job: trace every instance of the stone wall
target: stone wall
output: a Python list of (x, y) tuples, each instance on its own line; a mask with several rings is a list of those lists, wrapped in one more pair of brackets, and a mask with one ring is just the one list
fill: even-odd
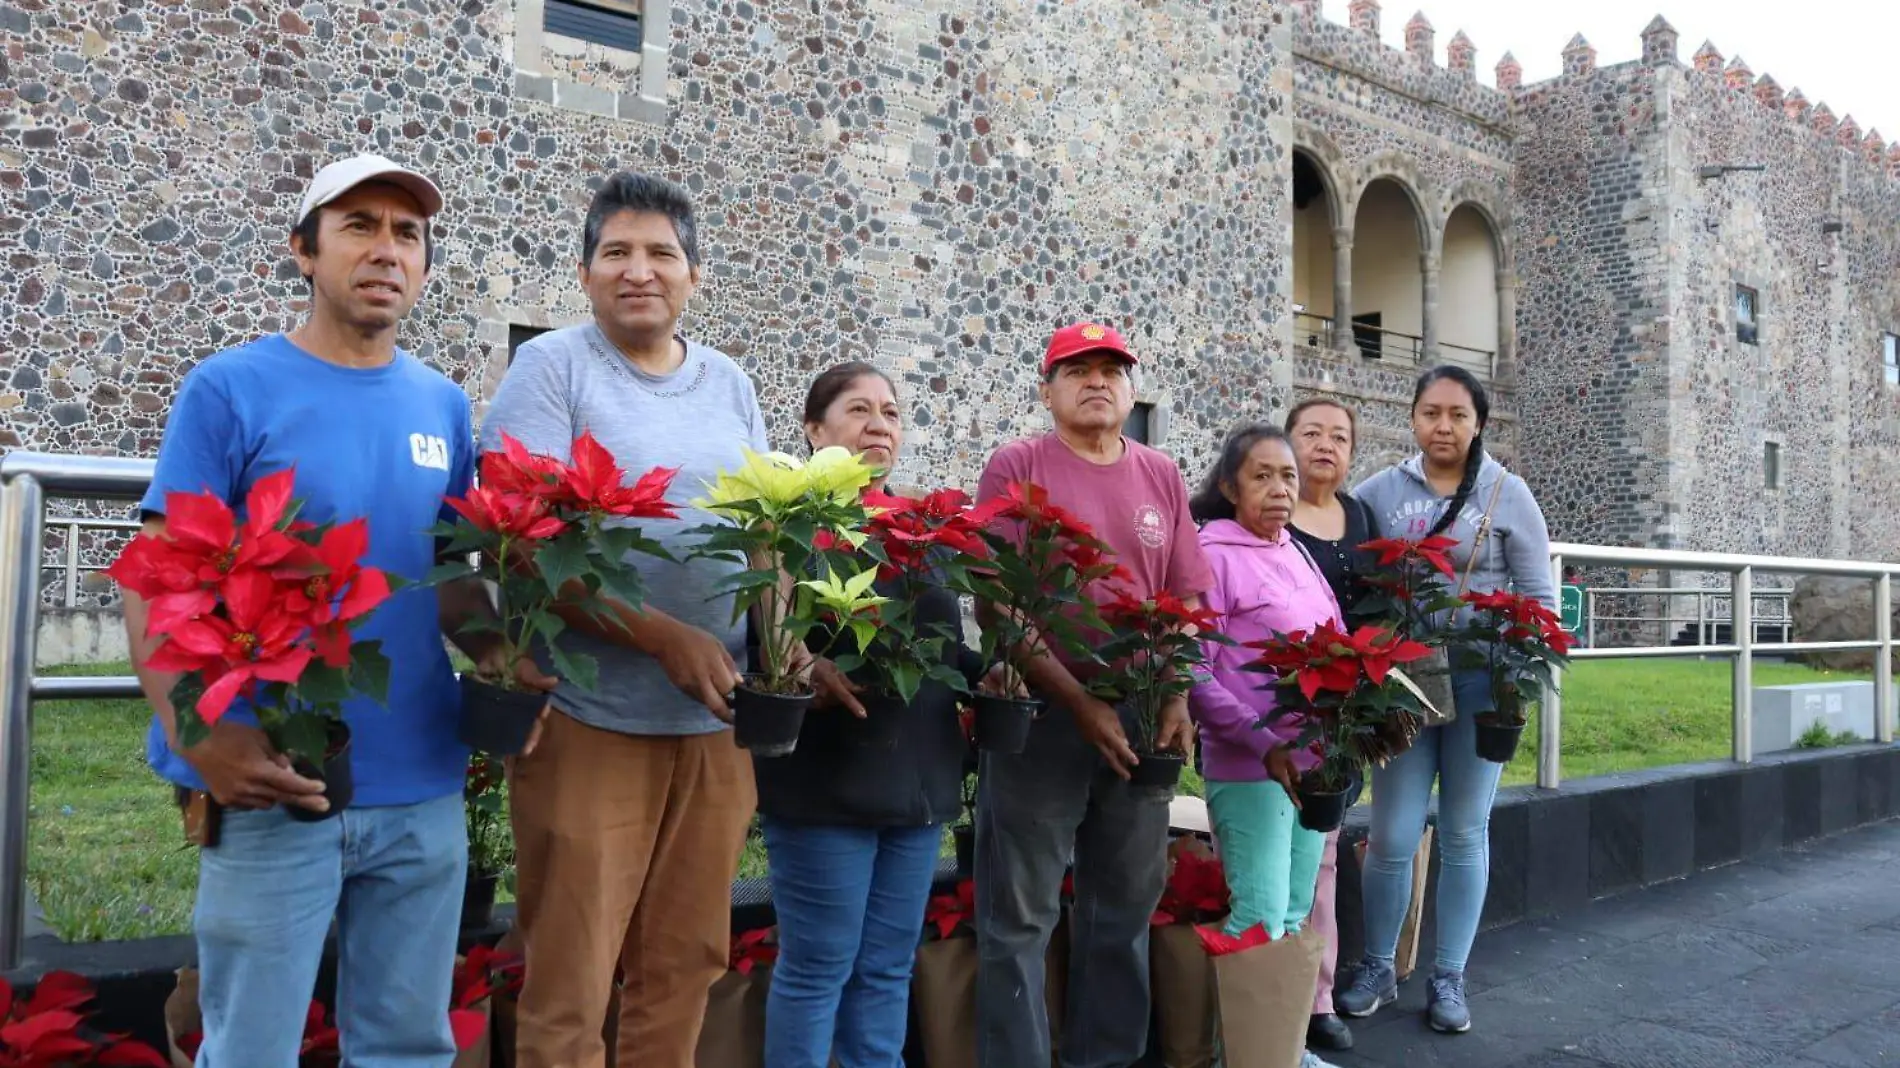
[[(1900, 537), (1882, 518), (1900, 504), (1900, 478), (1889, 461), (1900, 421), (1900, 393), (1882, 383), (1880, 337), (1900, 319), (1900, 186), (1888, 172), (1886, 144), (1832, 118), (1706, 46), (1691, 67), (1676, 63), (1672, 33), (1660, 19), (1646, 36), (1646, 61), (1600, 70), (1582, 62), (1561, 78), (1519, 93), (1520, 326), (1526, 465), (1555, 526), (1567, 540), (1779, 555), (1893, 559)], [(1736, 286), (1758, 293), (1756, 339), (1737, 336)], [(1767, 485), (1764, 452), (1779, 447), (1780, 487)]]
[(436, 272), (402, 342), (482, 398), (505, 369), (509, 325), (564, 325), (586, 315), (572, 272), (589, 185), (613, 167), (651, 169), (686, 183), (698, 200), (708, 270), (686, 329), (738, 358), (758, 382), (777, 444), (796, 440), (795, 413), (812, 374), (836, 360), (871, 357), (898, 377), (911, 421), (906, 473), (970, 485), (994, 444), (1041, 426), (1034, 363), (1051, 328), (1079, 316), (1115, 321), (1147, 358), (1143, 394), (1166, 407), (1167, 446), (1194, 475), (1229, 422), (1283, 407), (1290, 391), (1287, 313), (1289, 31), (1278, 8), (1253, 2), (1054, 5), (1008, 0), (966, 15), (898, 0), (787, 6), (730, 0), (678, 0), (664, 51), (613, 66), (592, 55), (539, 57), (551, 76), (595, 81), (615, 68), (651, 88), (650, 61), (666, 58), (664, 123), (634, 121), (639, 101), (515, 74), (514, 15), (538, 2), (229, 0), (103, 5), (82, 0), (0, 0), (0, 255), (9, 266), (0, 304), (11, 368), (0, 388), (0, 446), (150, 455), (180, 375), (209, 352), (297, 322), (305, 295), (284, 248), (290, 214), (313, 169), (335, 156), (371, 148), (423, 167), (448, 190)]
[(1635, 64), (1582, 76), (1569, 76), (1525, 90), (1516, 100), (1522, 134), (1517, 143), (1517, 220), (1519, 405), (1523, 420), (1523, 466), (1553, 529), (1569, 542), (1673, 546), (1678, 529), (1664, 487), (1671, 439), (1662, 246), (1665, 221), (1658, 206), (1666, 176), (1653, 91), (1654, 73)]

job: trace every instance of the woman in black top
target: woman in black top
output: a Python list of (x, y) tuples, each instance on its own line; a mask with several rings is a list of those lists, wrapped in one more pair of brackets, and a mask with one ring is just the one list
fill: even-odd
[(1330, 399), (1313, 399), (1296, 406), (1286, 419), (1286, 430), (1293, 443), (1300, 470), (1300, 495), (1292, 516), (1291, 533), (1309, 551), (1331, 587), (1349, 623), (1356, 626), (1373, 620), (1354, 608), (1366, 592), (1362, 580), (1377, 557), (1358, 547), (1381, 536), (1370, 509), (1342, 488), (1351, 468), (1356, 437), (1356, 417), (1348, 407)]
[[(942, 846), (943, 826), (959, 815), (967, 743), (958, 720), (956, 694), (943, 683), (926, 680), (894, 730), (869, 730), (859, 691), (826, 660), (813, 665), (820, 699), (806, 718), (793, 754), (753, 760), (780, 948), (768, 997), (764, 1061), (771, 1068), (825, 1068), (834, 1059), (841, 1068), (891, 1068), (902, 1064), (911, 968)], [(901, 446), (901, 413), (891, 380), (867, 363), (846, 363), (823, 372), (810, 388), (804, 414), (805, 433), (813, 447), (849, 447), (880, 472), (871, 487), (880, 490)], [(919, 627), (941, 622), (960, 632), (961, 615), (955, 594), (932, 586), (914, 606)], [(945, 663), (972, 678), (982, 672), (981, 658), (962, 644), (945, 644)], [(894, 597), (902, 590), (880, 582), (878, 593)]]
[[(1350, 472), (1356, 440), (1356, 418), (1351, 409), (1336, 401), (1320, 398), (1299, 403), (1288, 416), (1284, 427), (1292, 442), (1299, 471), (1300, 492), (1288, 530), (1309, 553), (1332, 589), (1350, 627), (1374, 621), (1355, 609), (1365, 593), (1363, 578), (1377, 558), (1358, 547), (1379, 536), (1372, 511), (1341, 488)], [(1311, 921), (1326, 943), (1308, 1033), (1308, 1048), (1343, 1051), (1352, 1047), (1352, 1032), (1336, 1013), (1331, 998), (1337, 959), (1337, 927), (1335, 909), (1338, 831), (1326, 836)]]

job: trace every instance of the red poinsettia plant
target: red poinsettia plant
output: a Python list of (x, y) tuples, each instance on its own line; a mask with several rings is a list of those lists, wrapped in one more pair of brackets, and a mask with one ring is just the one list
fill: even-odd
[[(967, 680), (945, 660), (944, 650), (962, 641), (954, 621), (921, 621), (914, 611), (928, 585), (957, 589), (967, 587), (970, 569), (986, 560), (989, 549), (982, 535), (987, 522), (1004, 507), (999, 501), (972, 508), (966, 493), (947, 488), (917, 498), (872, 491), (862, 497), (869, 514), (860, 551), (876, 562), (877, 581), (892, 589), (892, 596), (845, 624), (862, 632), (856, 649), (833, 657), (835, 665), (847, 674), (868, 676), (868, 690), (890, 694), (907, 706), (925, 680), (940, 682), (958, 694), (970, 691)], [(836, 552), (846, 547), (839, 539), (826, 539), (823, 548)]]
[(1161, 899), (1151, 917), (1151, 926), (1208, 923), (1225, 916), (1230, 908), (1230, 891), (1221, 862), (1207, 850), (1197, 848), (1172, 850), (1171, 866)]
[(1160, 714), (1168, 702), (1184, 696), (1193, 685), (1195, 675), (1205, 664), (1204, 642), (1232, 644), (1217, 628), (1219, 614), (1208, 608), (1192, 608), (1165, 589), (1145, 599), (1123, 589), (1099, 608), (1110, 637), (1095, 652), (1110, 668), (1091, 682), (1091, 691), (1105, 699), (1130, 704), (1136, 716), (1138, 737), (1133, 740), (1136, 753), (1154, 753), (1157, 748)]
[(1247, 669), (1272, 675), (1267, 685), (1276, 689), (1276, 715), (1262, 720), (1261, 726), (1294, 719), (1300, 727), (1298, 742), (1320, 759), (1317, 768), (1301, 776), (1302, 784), (1327, 793), (1347, 790), (1367, 766), (1381, 765), (1411, 746), (1420, 728), (1420, 695), (1395, 668), (1430, 656), (1432, 648), (1382, 626), (1367, 625), (1348, 632), (1328, 623), (1315, 628), (1248, 643), (1260, 653)]
[[(433, 532), (458, 559), (440, 566), (429, 577), (434, 584), (479, 576), (498, 593), (497, 619), (475, 619), (463, 625), (466, 632), (494, 634), (500, 638), (499, 663), (510, 664), (545, 647), (559, 676), (589, 691), (597, 682), (598, 665), (590, 656), (566, 651), (557, 640), (566, 626), (556, 611), (573, 606), (612, 622), (603, 594), (636, 609), (644, 603), (644, 586), (630, 558), (637, 553), (672, 559), (660, 544), (643, 534), (636, 521), (678, 518), (665, 497), (677, 469), (656, 468), (631, 481), (612, 456), (589, 432), (573, 441), (569, 461), (530, 452), (520, 441), (503, 433), (501, 449), (486, 452), (480, 457), (477, 485), (464, 496), (446, 501), (460, 518), (438, 525)], [(505, 690), (519, 690), (524, 685), (508, 673), (486, 681)]]
[(448, 1016), (457, 1051), (468, 1049), (487, 1035), (489, 1024), (489, 1003), (497, 993), (516, 994), (521, 987), (525, 964), (518, 954), (499, 951), (487, 944), (476, 944), (458, 962), (452, 974), (452, 985)]
[(1050, 502), (1048, 490), (1031, 482), (1012, 482), (990, 505), (982, 537), (987, 547), (987, 559), (968, 568), (965, 590), (990, 608), (983, 630), (982, 649), (987, 668), (1001, 668), (1004, 693), (1019, 693), (1026, 687), (1021, 664), (1043, 653), (1061, 652), (1076, 660), (1100, 662), (1090, 643), (1090, 631), (1098, 635), (1107, 629), (1089, 593), (1096, 583), (1127, 578), (1127, 573), (1114, 559), (1113, 551), (1078, 516)]
[(398, 580), (363, 562), (370, 545), (365, 519), (318, 525), (298, 519), (294, 467), (257, 479), (246, 495), (241, 515), (213, 492), (166, 494), (164, 533), (136, 535), (106, 572), (148, 604), (147, 637), (160, 640), (145, 666), (181, 675), (170, 696), (176, 708), (180, 745), (194, 746), (241, 701), (280, 751), (319, 767), (335, 744), (343, 705), (358, 693), (380, 702), (386, 697), (390, 666), (377, 641), (356, 641), (352, 634), (391, 593)]
[(729, 950), (729, 969), (742, 975), (749, 975), (760, 968), (773, 963), (779, 955), (776, 926), (771, 926), (742, 932), (731, 940)]
[(973, 879), (964, 878), (958, 881), (950, 893), (930, 896), (926, 904), (925, 935), (927, 940), (946, 940), (961, 934), (972, 934), (975, 908)]
[(168, 1062), (158, 1051), (143, 1043), (117, 1035), (90, 1033), (85, 1026), (86, 1016), (80, 1011), (96, 997), (93, 986), (80, 975), (56, 970), (41, 977), (30, 998), (19, 998), (8, 981), (0, 978), (0, 1068), (167, 1068)]
[(1461, 604), (1450, 583), (1456, 575), (1448, 553), (1458, 544), (1455, 538), (1439, 535), (1418, 539), (1388, 538), (1371, 540), (1359, 548), (1377, 555), (1364, 580), (1371, 590), (1355, 607), (1355, 612), (1383, 618), (1396, 632), (1409, 639), (1432, 645), (1442, 644), (1444, 631), (1449, 625), (1451, 612)]
[(1489, 593), (1464, 595), (1463, 602), (1469, 610), (1467, 623), (1453, 637), (1470, 666), (1484, 668), (1490, 676), (1494, 709), (1477, 714), (1478, 721), (1505, 726), (1524, 726), (1527, 721), (1526, 709), (1556, 684), (1555, 671), (1567, 665), (1576, 639), (1565, 630), (1559, 617), (1539, 600), (1506, 590)]

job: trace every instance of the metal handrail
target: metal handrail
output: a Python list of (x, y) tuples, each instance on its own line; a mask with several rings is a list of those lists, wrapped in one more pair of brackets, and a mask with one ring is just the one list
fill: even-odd
[[(1678, 571), (1725, 573), (1729, 576), (1731, 644), (1618, 648), (1579, 648), (1570, 654), (1574, 660), (1721, 656), (1732, 657), (1732, 758), (1740, 764), (1752, 763), (1753, 660), (1757, 652), (1780, 654), (1873, 649), (1875, 656), (1875, 736), (1881, 744), (1893, 744), (1894, 732), (1892, 597), (1894, 576), (1900, 575), (1900, 564), (1859, 561), (1595, 546), (1557, 542), (1550, 545), (1550, 573), (1553, 587), (1561, 587), (1566, 566), (1578, 564), (1654, 568)], [(1758, 573), (1818, 575), (1870, 579), (1875, 585), (1875, 635), (1871, 641), (1756, 643), (1754, 578)], [(1561, 784), (1562, 673), (1558, 685), (1545, 690), (1539, 722), (1538, 786), (1553, 789)]]
[[(18, 967), (24, 942), (26, 856), (32, 707), (35, 700), (138, 697), (141, 692), (135, 677), (38, 677), (34, 673), (46, 498), (138, 500), (149, 484), (154, 466), (150, 460), (14, 452), (0, 459), (0, 972)], [(1658, 568), (1729, 573), (1735, 642), (1730, 644), (1575, 650), (1578, 660), (1691, 656), (1734, 656), (1734, 759), (1742, 764), (1752, 760), (1752, 657), (1756, 651), (1798, 652), (1876, 650), (1876, 736), (1887, 744), (1894, 739), (1892, 585), (1900, 564), (1622, 548), (1554, 543), (1549, 557), (1553, 585), (1560, 585), (1566, 563)], [(1871, 641), (1757, 643), (1753, 642), (1753, 578), (1756, 573), (1818, 574), (1866, 578), (1875, 581), (1876, 634)], [(1538, 784), (1553, 789), (1560, 783), (1562, 697), (1560, 685), (1546, 692), (1539, 727)]]
[[(1384, 344), (1380, 346), (1381, 357), (1387, 354), (1409, 357), (1415, 365), (1425, 359), (1425, 337), (1398, 330), (1361, 323), (1353, 323), (1346, 326), (1354, 335), (1354, 348), (1364, 350), (1357, 342), (1357, 334), (1364, 333), (1402, 339), (1409, 344), (1388, 349)], [(1325, 337), (1326, 347), (1333, 345), (1340, 326), (1334, 317), (1304, 311), (1294, 312), (1296, 334), (1305, 333), (1310, 337)], [(1468, 355), (1477, 358), (1456, 360), (1468, 366), (1483, 368), (1489, 377), (1496, 377), (1497, 349), (1489, 350), (1440, 340), (1434, 343), (1439, 351), (1451, 350)], [(1320, 324), (1320, 330), (1303, 330), (1297, 325), (1302, 321)]]

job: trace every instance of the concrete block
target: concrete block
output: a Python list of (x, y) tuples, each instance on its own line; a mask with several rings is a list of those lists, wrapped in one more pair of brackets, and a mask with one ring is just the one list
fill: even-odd
[[(1849, 732), (1862, 739), (1871, 739), (1874, 734), (1874, 684), (1869, 681), (1843, 681), (1755, 688), (1752, 714), (1754, 750), (1757, 754), (1793, 749), (1803, 734), (1816, 723), (1823, 724), (1830, 733)], [(1896, 686), (1896, 695), (1900, 697), (1900, 686)]]

